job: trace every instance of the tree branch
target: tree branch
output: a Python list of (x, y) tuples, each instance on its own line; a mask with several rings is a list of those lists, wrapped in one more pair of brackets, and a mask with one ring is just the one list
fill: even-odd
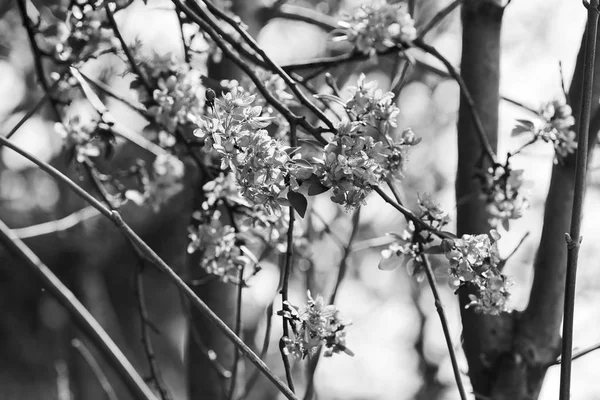
[(141, 400), (157, 400), (154, 395), (125, 356), (104, 330), (75, 296), (33, 252), (29, 247), (25, 245), (5, 223), (0, 220), (0, 240), (3, 245), (24, 261), (26, 265), (40, 280), (42, 284), (67, 311), (79, 329), (86, 334), (119, 375), (135, 398)]
[(151, 262), (161, 270), (166, 276), (190, 301), (193, 306), (221, 330), (223, 334), (239, 348), (242, 352), (289, 400), (297, 400), (295, 395), (239, 337), (221, 320), (165, 262), (127, 225), (118, 212), (110, 210), (64, 175), (53, 167), (19, 148), (1, 136), (0, 142), (34, 163), (58, 181), (65, 184), (80, 197), (89, 203), (114, 224), (139, 252), (142, 257)]
[(591, 0), (588, 4), (588, 19), (586, 29), (584, 66), (581, 94), (581, 106), (579, 124), (579, 132), (574, 183), (574, 200), (572, 209), (570, 234), (567, 238), (567, 258), (563, 329), (562, 356), (560, 386), (560, 400), (568, 400), (570, 395), (574, 313), (577, 266), (581, 240), (581, 222), (586, 185), (590, 121), (592, 104), (594, 72), (596, 52), (596, 43), (600, 10), (598, 0)]

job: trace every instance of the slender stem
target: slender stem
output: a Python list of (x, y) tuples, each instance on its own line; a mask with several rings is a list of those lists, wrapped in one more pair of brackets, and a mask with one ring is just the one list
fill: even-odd
[(65, 184), (80, 197), (92, 205), (104, 216), (109, 219), (134, 246), (139, 251), (140, 255), (157, 266), (176, 287), (189, 299), (191, 304), (203, 314), (222, 331), (225, 336), (234, 343), (251, 362), (290, 400), (297, 400), (296, 396), (240, 338), (204, 303), (173, 269), (166, 264), (125, 222), (117, 211), (112, 211), (108, 209), (100, 202), (60, 172), (55, 168), (26, 152), (3, 137), (0, 137), (0, 142), (34, 163), (58, 181)]
[[(273, 322), (273, 317), (272, 319), (274, 308), (275, 299), (274, 297), (267, 307), (266, 312), (266, 323), (265, 332), (263, 340), (262, 347), (260, 354), (260, 358), (263, 359), (266, 357), (271, 339), (271, 334)], [(245, 387), (244, 392), (238, 399), (239, 400), (245, 399), (250, 393), (257, 381), (258, 376), (258, 371), (254, 370), (252, 374), (248, 379)], [(280, 273), (280, 281), (283, 277), (283, 273)]]
[(105, 9), (109, 23), (115, 35), (119, 41), (128, 61), (130, 65), (131, 71), (135, 73), (139, 78), (152, 99), (152, 86), (150, 82), (140, 69), (132, 53), (124, 39), (119, 29), (112, 10), (111, 9), (111, 2), (107, 1), (105, 7)]
[(452, 341), (448, 324), (443, 305), (437, 287), (434, 274), (429, 260), (423, 252), (424, 248), (423, 244), (419, 242), (419, 247), (425, 271), (434, 299), (435, 305), (442, 327), (444, 336), (448, 349), (454, 375), (460, 396), (461, 400), (467, 400), (467, 396), (462, 382), (460, 369), (459, 368), (456, 355)]
[(495, 164), (496, 160), (496, 155), (489, 141), (482, 122), (473, 99), (463, 79), (458, 71), (453, 66), (436, 48), (425, 43), (421, 39), (417, 39), (412, 43), (417, 47), (430, 54), (442, 62), (447, 69), (449, 74), (455, 79), (459, 86), (462, 95), (466, 101), (479, 137), (484, 154), (489, 157), (490, 161)]
[(107, 377), (102, 370), (99, 364), (93, 356), (91, 352), (85, 345), (83, 342), (76, 338), (71, 341), (71, 343), (74, 348), (79, 351), (80, 354), (85, 361), (89, 366), (100, 385), (105, 393), (108, 400), (119, 400), (114, 389), (110, 383)]
[(568, 400), (570, 396), (571, 370), (573, 338), (574, 306), (575, 300), (576, 276), (581, 237), (581, 220), (586, 183), (589, 129), (592, 101), (592, 93), (596, 45), (596, 36), (598, 28), (599, 12), (599, 0), (591, 0), (587, 6), (588, 10), (588, 20), (586, 30), (584, 71), (582, 87), (582, 104), (579, 123), (579, 133), (576, 163), (574, 197), (571, 219), (570, 233), (567, 239), (568, 254), (566, 275), (562, 351), (562, 356), (559, 400)]
[(300, 89), (296, 83), (287, 73), (287, 72), (274, 62), (243, 27), (238, 21), (225, 13), (208, 0), (202, 0), (210, 11), (219, 18), (227, 22), (231, 27), (235, 29), (248, 44), (266, 63), (276, 74), (280, 76), (300, 102), (303, 105), (314, 114), (332, 130), (335, 129), (331, 120), (326, 116), (324, 112), (315, 105)]
[(419, 34), (419, 37), (422, 38), (429, 32), (434, 28), (455, 9), (464, 1), (462, 0), (455, 0), (441, 10), (435, 15), (432, 18), (426, 26), (422, 28)]
[[(243, 268), (240, 268), (238, 275), (237, 293), (236, 310), (236, 316), (234, 328), (236, 335), (241, 336), (242, 324), (242, 298), (244, 283), (244, 272)], [(238, 368), (240, 353), (236, 348), (235, 350), (234, 359), (231, 373), (232, 377), (230, 384), (228, 396), (228, 400), (232, 400), (235, 393), (238, 372)]]
[(138, 262), (138, 266), (135, 272), (135, 290), (138, 312), (140, 317), (141, 331), (141, 339), (147, 361), (150, 368), (150, 372), (151, 378), (157, 388), (162, 400), (169, 400), (171, 399), (163, 379), (160, 367), (156, 359), (154, 349), (148, 328), (151, 326), (145, 300), (143, 276), (144, 262), (141, 258)]
[(9, 139), (22, 127), (25, 122), (29, 119), (38, 111), (42, 104), (46, 101), (48, 97), (48, 93), (44, 93), (44, 94), (32, 108), (22, 117), (6, 136), (7, 139)]
[(55, 115), (56, 120), (60, 122), (60, 114), (57, 106), (54, 101), (52, 101), (50, 90), (50, 85), (47, 80), (42, 62), (42, 56), (35, 39), (35, 33), (32, 22), (28, 16), (27, 11), (27, 5), (26, 0), (17, 0), (17, 5), (22, 18), (23, 25), (27, 32), (32, 52), (35, 70), (40, 84), (43, 90), (49, 97), (51, 106)]
[[(343, 249), (343, 253), (338, 266), (338, 272), (334, 288), (330, 296), (327, 304), (331, 305), (335, 304), (338, 292), (347, 270), (347, 261), (349, 256), (352, 251), (352, 244), (358, 232), (360, 216), (360, 207), (354, 213), (352, 219), (352, 228), (349, 239)], [(320, 347), (318, 351), (310, 360), (308, 381), (306, 391), (303, 400), (308, 400), (312, 399), (314, 391), (314, 380), (315, 374), (320, 358), (322, 348)]]
[(179, 0), (172, 0), (178, 9), (182, 11), (193, 21), (201, 27), (215, 42), (227, 57), (233, 61), (252, 81), (256, 85), (257, 89), (266, 100), (272, 106), (285, 117), (287, 121), (296, 121), (298, 125), (314, 136), (321, 144), (327, 144), (327, 141), (322, 137), (321, 133), (327, 129), (320, 127), (316, 127), (309, 123), (306, 118), (295, 114), (281, 102), (274, 97), (264, 85), (255, 73), (253, 68), (248, 63), (241, 59), (239, 55), (235, 54), (224, 39), (206, 22), (193, 13), (193, 11)]
[(63, 218), (26, 227), (13, 229), (13, 232), (21, 239), (31, 238), (63, 231), (70, 229), (76, 226), (80, 223), (99, 215), (98, 211), (92, 207), (89, 206), (74, 212)]
[(272, 7), (264, 8), (267, 21), (276, 18), (305, 22), (320, 28), (327, 32), (334, 30), (337, 26), (337, 22), (334, 18), (309, 8), (300, 6), (283, 4), (281, 7), (276, 8)]
[[(588, 347), (578, 351), (573, 354), (571, 358), (572, 361), (584, 356), (599, 349), (600, 349), (600, 343), (596, 344)], [(562, 358), (558, 358), (552, 365), (558, 365), (562, 363)]]
[[(284, 311), (288, 308), (287, 304), (288, 298), (288, 286), (291, 272), (293, 257), (293, 242), (294, 244), (293, 230), (295, 218), (294, 210), (291, 206), (289, 212), (289, 224), (287, 236), (287, 246), (282, 284), (282, 287), (280, 292), (282, 296), (282, 310)], [(291, 368), (288, 356), (285, 353), (285, 344), (283, 340), (283, 337), (289, 338), (289, 328), (287, 318), (282, 318), (283, 336), (280, 340), (279, 346), (285, 370), (286, 378), (289, 386), (292, 391), (295, 391)]]
[(428, 231), (442, 239), (452, 239), (453, 236), (445, 232), (437, 230), (426, 223), (405, 207), (401, 205), (396, 202), (391, 198), (379, 187), (375, 187), (373, 190), (383, 199), (389, 204), (405, 216), (406, 219), (413, 222), (417, 228)]
[(100, 325), (75, 296), (36, 255), (4, 222), (0, 219), (0, 240), (4, 246), (20, 257), (31, 271), (41, 280), (42, 284), (68, 312), (79, 329), (86, 334), (98, 349), (107, 359), (111, 365), (117, 372), (135, 398), (142, 400), (156, 400), (155, 396), (125, 356)]

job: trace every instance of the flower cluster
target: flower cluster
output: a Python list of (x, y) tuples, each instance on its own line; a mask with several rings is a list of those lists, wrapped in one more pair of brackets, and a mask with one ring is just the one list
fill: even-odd
[(83, 162), (87, 158), (95, 158), (99, 156), (104, 152), (106, 155), (110, 155), (114, 141), (114, 135), (111, 131), (110, 126), (102, 122), (92, 121), (86, 123), (77, 115), (69, 117), (64, 123), (56, 123), (54, 127), (56, 132), (64, 139), (66, 148), (69, 155), (69, 160), (74, 159), (79, 163)]
[(132, 201), (138, 205), (150, 205), (156, 213), (162, 206), (183, 189), (182, 179), (185, 172), (183, 162), (176, 157), (168, 153), (164, 153), (157, 156), (153, 163), (152, 175), (141, 165), (136, 171), (143, 188), (141, 192), (137, 190), (133, 189), (126, 190), (124, 194), (127, 199)]
[(444, 239), (443, 244), (446, 257), (450, 263), (449, 272), (451, 276), (450, 285), (454, 290), (466, 284), (471, 284), (477, 289), (476, 294), (470, 295), (471, 303), (467, 306), (472, 306), (478, 311), (489, 314), (498, 314), (507, 310), (507, 300), (510, 294), (508, 290), (511, 282), (497, 269), (500, 261), (497, 246), (497, 242), (501, 236), (493, 229), (490, 234), (470, 235), (466, 234), (456, 239)]
[(360, 53), (373, 54), (395, 47), (407, 47), (409, 43), (417, 37), (414, 21), (408, 11), (405, 2), (392, 3), (384, 0), (380, 0), (371, 5), (363, 5), (354, 10), (353, 14), (346, 17), (344, 21), (337, 22), (340, 27), (337, 31), (342, 34), (335, 39), (340, 40), (345, 40), (353, 44)]
[[(252, 80), (245, 75), (240, 84), (237, 80), (226, 81), (222, 81), (221, 85), (229, 90), (239, 86), (247, 88), (247, 94), (256, 96), (253, 105), (262, 107), (262, 116), (272, 118), (272, 123), (278, 128), (273, 136), (278, 138), (283, 136), (287, 133), (289, 124), (283, 115), (278, 112), (266, 99), (258, 89)], [(281, 76), (262, 69), (257, 69), (255, 73), (262, 83), (265, 89), (280, 103), (290, 107), (298, 105)]]
[[(416, 230), (414, 224), (411, 220), (406, 228), (401, 235), (390, 233), (396, 240), (388, 245), (388, 248), (381, 251), (382, 258), (379, 264), (379, 269), (384, 270), (391, 270), (396, 268), (400, 264), (406, 264), (406, 268), (410, 275), (414, 275), (422, 270), (423, 262), (421, 248), (422, 245), (431, 243), (433, 239), (431, 232), (424, 230)], [(420, 219), (435, 229), (442, 229), (449, 221), (449, 216), (432, 197), (428, 192), (418, 196), (418, 204), (420, 212)], [(400, 257), (400, 261), (395, 257)]]
[[(283, 255), (287, 249), (287, 233), (289, 226), (289, 214), (274, 215), (261, 204), (253, 204), (241, 195), (236, 182), (235, 175), (231, 172), (226, 174), (222, 174), (213, 180), (205, 184), (203, 188), (206, 199), (202, 206), (203, 210), (216, 209), (220, 206), (230, 207), (233, 211), (231, 215), (238, 230), (240, 239), (242, 236), (247, 243), (260, 242)], [(296, 223), (294, 230), (294, 252), (296, 261), (305, 257), (310, 247), (301, 224)]]
[(511, 169), (507, 161), (506, 165), (497, 164), (489, 168), (488, 173), (483, 176), (482, 192), (486, 202), (486, 209), (491, 217), (489, 222), (493, 226), (500, 224), (508, 227), (508, 220), (520, 218), (525, 210), (529, 207), (529, 203), (525, 196), (521, 193), (521, 188), (523, 184), (523, 170), (515, 170)]
[(245, 93), (241, 87), (235, 87), (214, 103), (212, 118), (204, 117), (202, 127), (196, 130), (195, 135), (205, 140), (205, 149), (214, 150), (221, 160), (221, 169), (225, 171), (230, 170), (234, 172), (241, 194), (255, 204), (261, 204), (271, 212), (280, 212), (281, 206), (290, 204), (284, 195), (290, 191), (297, 191), (299, 187), (298, 180), (307, 179), (314, 172), (311, 164), (301, 159), (299, 154), (291, 156), (291, 149), (269, 135), (265, 128), (270, 124), (270, 118), (262, 116), (262, 106), (251, 106), (256, 96)]
[(518, 120), (518, 124), (513, 131), (513, 135), (529, 132), (533, 133), (534, 137), (533, 142), (539, 139), (553, 144), (555, 151), (555, 162), (562, 163), (568, 155), (574, 153), (577, 147), (576, 135), (573, 129), (575, 122), (571, 107), (563, 100), (553, 100), (543, 105), (539, 111), (539, 115), (542, 119), (542, 124), (537, 124), (528, 120)]
[[(316, 174), (324, 186), (333, 188), (332, 201), (345, 205), (348, 210), (360, 206), (373, 188), (383, 180), (401, 178), (408, 146), (416, 145), (420, 140), (410, 129), (405, 129), (395, 141), (390, 134), (391, 129), (397, 127), (398, 109), (393, 102), (393, 94), (376, 89), (376, 82), (366, 83), (364, 74), (358, 78), (357, 86), (351, 89), (351, 98), (344, 104), (348, 112), (355, 120), (342, 120), (337, 127), (337, 133), (332, 140), (325, 148), (323, 157), (316, 160), (318, 164)], [(365, 133), (369, 126), (384, 137), (385, 143), (378, 141)]]
[(114, 36), (109, 29), (105, 11), (102, 4), (94, 5), (88, 3), (83, 5), (72, 5), (65, 21), (59, 21), (40, 27), (39, 31), (43, 39), (40, 44), (42, 49), (49, 52), (60, 61), (72, 63), (83, 61), (97, 56), (108, 49), (113, 49)]
[(315, 353), (322, 344), (325, 348), (324, 356), (329, 358), (332, 354), (343, 352), (351, 356), (354, 354), (346, 347), (345, 328), (350, 324), (341, 318), (338, 311), (334, 305), (325, 306), (323, 298), (319, 296), (313, 299), (309, 291), (307, 304), (302, 310), (286, 301), (284, 310), (279, 312), (290, 324), (294, 333), (294, 338), (286, 337), (281, 338), (285, 345), (284, 352), (288, 355), (293, 355), (298, 358), (304, 358)]
[(179, 63), (173, 54), (162, 55), (154, 54), (152, 57), (141, 63), (140, 68), (151, 81), (154, 88), (151, 99), (139, 80), (132, 86), (137, 90), (140, 101), (148, 108), (148, 112), (154, 119), (157, 124), (172, 134), (181, 126), (194, 126), (198, 124), (203, 111), (204, 101), (203, 103), (200, 71), (193, 69), (186, 63)]
[(239, 239), (234, 227), (222, 223), (221, 218), (221, 213), (217, 210), (211, 210), (211, 212), (198, 212), (193, 215), (197, 219), (197, 223), (189, 227), (189, 234), (190, 242), (187, 249), (189, 254), (200, 252), (200, 267), (204, 269), (207, 273), (219, 276), (223, 282), (238, 282), (238, 272), (246, 266), (254, 264), (253, 260), (243, 253), (238, 242)]
[(541, 116), (545, 119), (545, 123), (535, 134), (544, 141), (553, 143), (555, 150), (557, 161), (561, 162), (569, 154), (574, 152), (577, 147), (576, 136), (573, 127), (575, 123), (571, 107), (563, 100), (554, 100), (544, 105), (541, 109)]

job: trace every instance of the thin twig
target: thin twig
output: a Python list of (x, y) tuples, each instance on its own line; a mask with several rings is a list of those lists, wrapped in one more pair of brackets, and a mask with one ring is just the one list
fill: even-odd
[(126, 105), (133, 110), (145, 118), (149, 118), (148, 114), (141, 104), (135, 104), (131, 101), (123, 96), (115, 92), (110, 86), (99, 80), (91, 77), (87, 75), (80, 70), (78, 70), (82, 77), (88, 82), (103, 93), (113, 98)]
[(167, 154), (166, 150), (155, 144), (133, 130), (129, 129), (117, 122), (108, 109), (87, 83), (85, 79), (76, 67), (71, 67), (70, 69), (73, 76), (77, 80), (84, 95), (99, 115), (102, 121), (108, 125), (113, 132), (135, 144), (141, 148), (155, 155)]
[(9, 139), (22, 127), (25, 122), (29, 119), (38, 111), (42, 104), (46, 101), (48, 97), (48, 93), (44, 93), (44, 94), (38, 101), (17, 123), (10, 131), (6, 136), (7, 139)]
[(418, 217), (408, 209), (401, 205), (396, 202), (391, 198), (379, 187), (375, 187), (373, 190), (385, 201), (405, 216), (406, 219), (413, 222), (416, 228), (429, 231), (430, 232), (441, 239), (454, 239), (451, 235), (445, 232), (437, 230), (428, 224)]
[(138, 65), (132, 53), (124, 39), (119, 29), (112, 10), (111, 9), (112, 2), (108, 1), (105, 4), (105, 9), (107, 16), (108, 21), (115, 35), (119, 41), (129, 63), (132, 72), (137, 75), (151, 98), (152, 96), (152, 86), (149, 80), (141, 70)]
[(337, 26), (337, 22), (334, 18), (312, 9), (305, 7), (294, 5), (287, 5), (287, 4), (277, 8), (271, 7), (265, 8), (263, 12), (266, 16), (266, 22), (272, 19), (278, 18), (304, 22), (320, 28), (327, 32), (334, 30)]
[[(600, 343), (591, 346), (580, 350), (574, 353), (571, 359), (573, 361), (590, 353), (595, 351), (596, 350), (600, 349)], [(562, 358), (559, 357), (553, 365), (558, 365), (562, 363)]]
[[(156, 400), (155, 396), (125, 356), (104, 330), (89, 312), (74, 295), (35, 254), (29, 247), (24, 244), (4, 222), (0, 219), (0, 242), (25, 262), (26, 266), (40, 279), (42, 284), (67, 311), (79, 329), (90, 338), (99, 351), (103, 354), (122, 379), (136, 399), (145, 400)], [(0, 141), (6, 140), (0, 136)]]
[[(241, 267), (238, 274), (237, 295), (235, 321), (234, 330), (236, 334), (241, 337), (242, 325), (242, 297), (244, 285), (244, 271), (243, 267)], [(238, 368), (240, 352), (235, 348), (234, 359), (231, 372), (232, 376), (230, 383), (229, 391), (228, 396), (228, 400), (232, 400), (235, 393), (238, 372)]]
[(61, 120), (59, 111), (57, 105), (52, 99), (50, 89), (50, 85), (47, 80), (42, 62), (42, 55), (35, 39), (35, 33), (32, 22), (27, 13), (27, 9), (26, 0), (17, 0), (17, 5), (22, 18), (23, 25), (28, 35), (33, 57), (34, 65), (39, 82), (43, 90), (49, 97), (51, 106), (55, 115), (57, 121)]
[[(289, 221), (287, 235), (287, 244), (281, 291), (282, 301), (282, 312), (285, 312), (288, 308), (287, 302), (288, 300), (288, 288), (293, 262), (294, 230), (295, 215), (294, 207), (289, 207)], [(283, 335), (280, 341), (279, 345), (288, 384), (291, 390), (294, 391), (294, 386), (291, 368), (288, 356), (285, 351), (285, 347), (284, 338), (289, 338), (289, 331), (288, 320), (282, 316)], [(296, 125), (294, 121), (290, 121), (290, 144), (292, 148), (297, 147)]]
[(74, 212), (63, 218), (26, 227), (13, 229), (13, 231), (20, 239), (24, 239), (60, 232), (70, 229), (87, 220), (99, 215), (99, 212), (94, 208), (89, 206)]
[(4, 138), (0, 136), (0, 143), (13, 150), (34, 163), (58, 181), (65, 184), (80, 197), (92, 205), (104, 216), (110, 220), (133, 245), (140, 253), (140, 255), (157, 266), (174, 285), (186, 295), (192, 305), (196, 308), (221, 330), (225, 336), (234, 343), (251, 362), (290, 400), (298, 399), (294, 394), (243, 341), (205, 304), (171, 267), (166, 264), (125, 222), (119, 212), (109, 210), (100, 202), (51, 165), (40, 160)]
[(586, 184), (588, 151), (588, 141), (590, 124), (596, 44), (599, 15), (599, 0), (592, 0), (587, 4), (588, 12), (588, 18), (586, 30), (584, 67), (582, 87), (582, 104), (579, 123), (579, 133), (576, 157), (576, 163), (573, 206), (572, 208), (570, 232), (567, 236), (567, 261), (562, 342), (562, 356), (559, 400), (568, 400), (570, 396), (571, 372), (575, 294), (576, 284), (576, 277), (581, 238), (581, 222)]
[(479, 137), (484, 154), (489, 157), (489, 158), (492, 163), (496, 163), (496, 155), (489, 141), (475, 104), (473, 99), (465, 83), (460, 74), (446, 58), (434, 47), (427, 44), (420, 39), (416, 39), (413, 43), (417, 47), (441, 61), (447, 69), (449, 73), (459, 86), (463, 97), (466, 101)]
[(229, 24), (234, 29), (238, 32), (245, 41), (266, 63), (276, 74), (280, 76), (299, 101), (303, 105), (314, 114), (331, 130), (335, 130), (333, 123), (298, 87), (296, 83), (279, 65), (274, 62), (235, 18), (233, 18), (221, 10), (209, 0), (202, 0), (209, 10), (212, 13)]
[[(231, 372), (224, 367), (219, 361), (216, 352), (205, 345), (201, 338), (196, 325), (190, 325), (191, 338), (197, 347), (201, 352), (202, 355), (209, 361), (211, 366), (222, 379), (231, 379)], [(187, 303), (187, 299), (184, 295), (180, 293), (182, 311), (189, 322), (191, 319), (191, 314)], [(256, 373), (258, 374), (260, 370), (256, 369)]]
[(309, 123), (305, 118), (295, 114), (280, 101), (274, 97), (264, 85), (255, 73), (253, 68), (245, 62), (229, 48), (226, 41), (206, 22), (193, 13), (190, 8), (178, 0), (172, 0), (178, 9), (184, 12), (188, 17), (202, 28), (215, 42), (223, 52), (227, 58), (231, 59), (252, 81), (255, 85), (257, 89), (270, 105), (283, 115), (289, 121), (296, 121), (298, 125), (314, 136), (321, 144), (328, 144), (321, 134), (327, 129), (320, 127), (316, 127)]
[[(274, 306), (276, 294), (266, 308), (266, 323), (265, 332), (263, 340), (262, 347), (260, 354), (261, 359), (265, 359), (271, 340), (271, 334), (273, 322), (273, 316)], [(246, 386), (242, 395), (237, 400), (242, 400), (246, 398), (250, 393), (256, 383), (259, 376), (255, 369), (249, 378), (248, 378)], [(283, 283), (284, 271), (280, 269), (279, 280), (277, 294), (281, 289)]]
[[(338, 266), (338, 272), (333, 290), (330, 296), (327, 304), (331, 305), (335, 304), (338, 292), (347, 270), (347, 261), (352, 249), (352, 244), (358, 232), (360, 217), (360, 207), (354, 213), (352, 217), (352, 229), (347, 243), (343, 248), (343, 253)], [(303, 400), (308, 400), (312, 399), (314, 391), (314, 380), (315, 374), (320, 358), (322, 348), (320, 347), (316, 354), (310, 359), (308, 381), (306, 391)]]
[(119, 400), (114, 389), (110, 383), (107, 377), (102, 370), (99, 364), (94, 357), (89, 349), (85, 345), (83, 342), (76, 338), (71, 341), (71, 345), (77, 350), (88, 365), (105, 393), (108, 400)]
[(143, 346), (145, 355), (150, 369), (150, 376), (160, 395), (162, 400), (167, 400), (171, 399), (163, 379), (160, 367), (156, 359), (154, 349), (148, 328), (151, 326), (147, 309), (144, 290), (143, 274), (144, 264), (144, 260), (139, 259), (135, 274), (135, 285), (134, 289), (138, 311), (140, 318), (141, 341)]
[(438, 13), (434, 15), (427, 25), (421, 29), (419, 33), (419, 37), (422, 38), (430, 31), (434, 28), (444, 19), (455, 9), (464, 1), (462, 0), (454, 0), (454, 1), (438, 12)]
[(454, 375), (460, 396), (461, 400), (467, 400), (467, 396), (462, 382), (460, 369), (459, 368), (456, 355), (452, 341), (448, 324), (443, 305), (437, 287), (434, 274), (431, 265), (427, 256), (423, 253), (424, 247), (422, 243), (419, 243), (419, 248), (425, 271), (434, 299), (436, 309), (442, 326), (444, 337), (446, 341)]

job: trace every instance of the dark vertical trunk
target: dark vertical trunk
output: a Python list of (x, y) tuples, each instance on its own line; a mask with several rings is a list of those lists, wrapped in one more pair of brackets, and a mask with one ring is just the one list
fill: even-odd
[[(463, 3), (462, 12), (463, 31), (461, 69), (462, 78), (471, 94), (490, 145), (495, 151), (498, 141), (498, 121), (500, 66), (500, 37), (503, 11), (503, 7), (498, 0), (468, 0)], [(488, 233), (490, 228), (484, 202), (479, 196), (481, 186), (474, 175), (490, 165), (490, 161), (484, 156), (480, 138), (465, 98), (461, 96), (458, 124), (458, 167), (456, 183), (457, 215), (457, 233), (461, 235), (467, 233), (471, 234)], [(467, 288), (460, 291), (461, 312), (463, 327), (464, 348), (469, 366), (469, 373), (475, 394), (488, 395), (491, 387), (490, 366), (495, 364), (497, 357), (506, 350), (510, 343), (511, 324), (509, 316), (497, 317), (482, 315), (464, 307), (470, 302)]]

